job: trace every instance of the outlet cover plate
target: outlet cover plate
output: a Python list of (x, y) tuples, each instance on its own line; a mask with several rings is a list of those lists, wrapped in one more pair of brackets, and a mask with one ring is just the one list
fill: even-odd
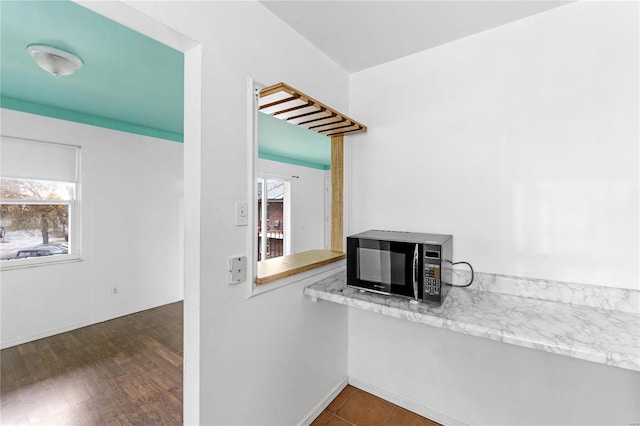
[(230, 276), (229, 280), (230, 284), (236, 284), (241, 282), (245, 280), (246, 278), (247, 260), (246, 256), (239, 256), (237, 257), (233, 257), (229, 259), (229, 270)]

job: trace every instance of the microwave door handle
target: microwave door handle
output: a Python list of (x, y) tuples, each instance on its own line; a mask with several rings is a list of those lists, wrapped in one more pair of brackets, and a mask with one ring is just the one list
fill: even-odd
[(415, 246), (413, 261), (413, 282), (414, 300), (411, 300), (412, 303), (418, 303), (418, 279), (419, 251), (419, 247), (417, 243)]

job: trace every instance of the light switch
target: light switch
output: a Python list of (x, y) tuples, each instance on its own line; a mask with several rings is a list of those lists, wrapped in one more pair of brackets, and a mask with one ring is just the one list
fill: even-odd
[(248, 202), (237, 201), (235, 204), (235, 226), (248, 226)]
[(230, 284), (237, 284), (246, 279), (246, 275), (247, 259), (245, 256), (241, 256), (237, 257), (229, 258), (229, 274), (230, 272), (229, 280)]

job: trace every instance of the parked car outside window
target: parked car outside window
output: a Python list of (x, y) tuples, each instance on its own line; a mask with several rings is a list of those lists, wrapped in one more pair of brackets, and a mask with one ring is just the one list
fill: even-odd
[(31, 257), (38, 257), (55, 255), (64, 254), (68, 254), (68, 247), (62, 244), (44, 244), (31, 248), (18, 251), (15, 258), (21, 259)]

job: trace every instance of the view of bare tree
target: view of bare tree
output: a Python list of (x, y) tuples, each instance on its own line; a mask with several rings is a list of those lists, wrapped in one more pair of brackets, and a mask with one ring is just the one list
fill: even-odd
[[(42, 233), (43, 244), (48, 244), (50, 234), (55, 233), (68, 239), (69, 204), (46, 203), (47, 200), (56, 201), (64, 199), (63, 194), (65, 187), (55, 182), (46, 182), (30, 180), (12, 179), (2, 179), (0, 185), (0, 199), (13, 201), (10, 203), (6, 202), (0, 203), (0, 219), (6, 230), (31, 230), (40, 229)], [(32, 202), (23, 204), (17, 203), (13, 200), (23, 200)]]

